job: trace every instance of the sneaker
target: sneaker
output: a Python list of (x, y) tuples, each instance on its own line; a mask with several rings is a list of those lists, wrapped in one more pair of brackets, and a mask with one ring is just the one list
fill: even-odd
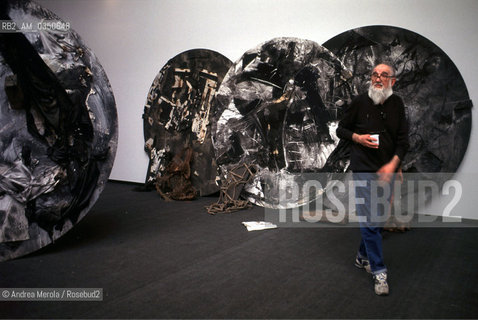
[(387, 281), (387, 273), (383, 272), (373, 276), (374, 282), (374, 289), (376, 294), (379, 295), (388, 295), (389, 293), (389, 287)]
[(357, 256), (355, 262), (355, 266), (359, 268), (364, 269), (369, 273), (371, 273), (371, 269), (370, 265), (369, 260), (360, 258), (361, 257)]

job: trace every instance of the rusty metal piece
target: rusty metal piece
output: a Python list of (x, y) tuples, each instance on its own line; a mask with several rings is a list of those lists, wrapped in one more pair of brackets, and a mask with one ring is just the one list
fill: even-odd
[(209, 214), (224, 213), (229, 213), (235, 211), (252, 207), (252, 205), (249, 200), (243, 200), (239, 199), (244, 186), (252, 180), (256, 171), (255, 165), (250, 165), (243, 163), (234, 167), (227, 172), (227, 176), (220, 190), (220, 195), (217, 202), (205, 207)]
[(193, 151), (191, 147), (187, 147), (178, 154), (176, 154), (166, 168), (166, 174), (160, 175), (157, 176), (155, 185), (158, 192), (166, 201), (177, 200), (192, 200), (197, 198), (197, 191), (192, 184), (191, 179), (191, 172), (190, 163), (191, 165)]

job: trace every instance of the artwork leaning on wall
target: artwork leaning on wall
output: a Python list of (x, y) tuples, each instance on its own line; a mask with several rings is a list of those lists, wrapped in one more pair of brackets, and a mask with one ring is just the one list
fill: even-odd
[[(453, 63), (443, 51), (430, 41), (412, 31), (391, 26), (368, 26), (347, 31), (325, 42), (323, 46), (309, 40), (294, 38), (275, 38), (247, 51), (229, 68), (211, 101), (211, 112), (208, 124), (214, 152), (208, 177), (201, 177), (202, 184), (208, 179), (211, 187), (215, 181), (223, 184), (229, 171), (242, 164), (255, 166), (255, 175), (242, 190), (241, 196), (254, 204), (270, 208), (292, 208), (306, 204), (325, 191), (324, 189), (288, 200), (280, 199), (280, 191), (292, 183), (303, 184), (313, 173), (325, 185), (332, 179), (348, 180), (349, 142), (339, 140), (334, 132), (345, 109), (354, 96), (368, 89), (371, 70), (375, 64), (386, 62), (396, 67), (397, 82), (393, 90), (404, 99), (410, 130), (410, 150), (402, 164), (403, 171), (416, 179), (421, 178), (437, 180), (440, 185), (456, 171), (466, 151), (470, 137), (472, 104), (462, 77)], [(164, 135), (164, 140), (170, 140), (167, 134), (157, 134), (155, 140)], [(341, 195), (344, 199), (350, 197), (347, 190)], [(163, 126), (172, 124), (167, 116)], [(146, 148), (154, 139), (147, 140), (145, 131)], [(407, 190), (402, 190), (402, 197), (406, 200)], [(153, 156), (148, 175), (153, 171)], [(177, 80), (168, 85), (177, 87)], [(447, 151), (451, 144), (455, 152)], [(217, 168), (218, 177), (211, 173)], [(164, 111), (161, 116), (172, 114)]]

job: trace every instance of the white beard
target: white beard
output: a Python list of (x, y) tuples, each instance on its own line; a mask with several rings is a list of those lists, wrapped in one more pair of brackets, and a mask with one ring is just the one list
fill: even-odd
[(368, 92), (368, 96), (371, 98), (375, 105), (382, 104), (390, 97), (393, 93), (392, 87), (390, 86), (387, 88), (377, 88), (372, 85), (370, 85)]

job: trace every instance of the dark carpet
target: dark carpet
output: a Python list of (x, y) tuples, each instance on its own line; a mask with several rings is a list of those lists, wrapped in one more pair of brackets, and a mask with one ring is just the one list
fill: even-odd
[(203, 207), (216, 201), (216, 197), (205, 197), (190, 202), (166, 202), (155, 192), (133, 192), (135, 185), (110, 181), (95, 205), (85, 218), (55, 243), (33, 254), (0, 264), (0, 288), (103, 288), (104, 299), (98, 302), (0, 302), (0, 318), (290, 318), (478, 318), (478, 228), (414, 228), (407, 233), (384, 233), (384, 253), (389, 272), (390, 296), (380, 298), (374, 294), (371, 276), (353, 265), (359, 238), (359, 229), (342, 227), (312, 228), (285, 228), (248, 232), (241, 222), (264, 220), (264, 209), (259, 207), (228, 214), (209, 215)]

